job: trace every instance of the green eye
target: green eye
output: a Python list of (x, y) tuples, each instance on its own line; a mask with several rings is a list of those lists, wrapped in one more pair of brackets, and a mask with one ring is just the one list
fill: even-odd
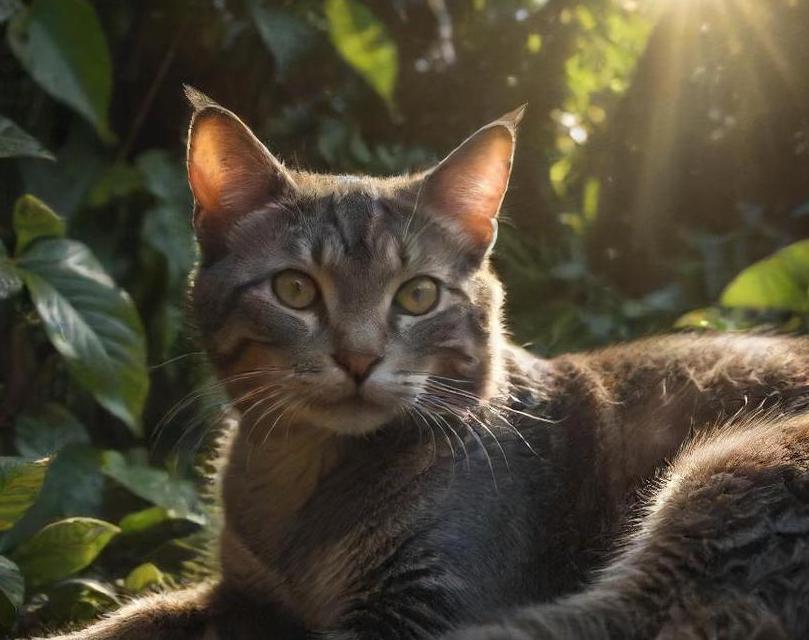
[(283, 304), (294, 309), (304, 309), (311, 306), (316, 300), (318, 296), (317, 286), (312, 278), (304, 273), (294, 270), (285, 270), (274, 276), (272, 283), (274, 293)]
[(423, 315), (430, 311), (437, 305), (439, 298), (439, 288), (437, 282), (432, 278), (425, 276), (420, 276), (410, 280), (402, 285), (396, 294), (395, 299), (398, 306), (406, 313), (412, 315)]

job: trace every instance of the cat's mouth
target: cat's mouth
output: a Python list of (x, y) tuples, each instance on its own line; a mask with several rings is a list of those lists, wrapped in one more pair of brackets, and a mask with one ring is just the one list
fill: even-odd
[(355, 435), (369, 433), (394, 419), (401, 410), (406, 401), (385, 387), (367, 381), (361, 385), (341, 385), (337, 388), (325, 389), (312, 398), (307, 411), (309, 417), (315, 418), (314, 423), (341, 434)]
[(355, 407), (360, 408), (370, 406), (380, 406), (380, 404), (371, 399), (367, 398), (358, 390), (357, 392), (343, 397), (330, 399), (325, 399), (321, 401), (321, 405), (325, 408), (328, 408), (338, 406)]

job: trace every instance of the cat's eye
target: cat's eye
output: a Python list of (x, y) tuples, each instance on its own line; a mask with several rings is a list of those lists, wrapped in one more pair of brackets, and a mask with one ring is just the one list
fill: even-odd
[(301, 310), (310, 307), (318, 299), (318, 288), (313, 279), (305, 273), (295, 270), (285, 270), (275, 275), (272, 282), (273, 290), (278, 299), (285, 305), (294, 309)]
[(395, 302), (401, 310), (411, 315), (423, 315), (434, 309), (438, 302), (439, 298), (439, 288), (438, 284), (434, 279), (427, 276), (419, 276), (408, 281), (401, 286), (395, 296)]

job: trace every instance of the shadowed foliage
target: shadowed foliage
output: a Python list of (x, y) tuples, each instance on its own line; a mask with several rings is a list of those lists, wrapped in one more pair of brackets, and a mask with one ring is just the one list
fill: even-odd
[(196, 85), (242, 118), (284, 163), (312, 170), (389, 175), (429, 167), (481, 125), (527, 102), (494, 260), (509, 289), (508, 314), (514, 335), (542, 354), (554, 354), (673, 328), (805, 330), (809, 316), (809, 78), (809, 5), (798, 0), (396, 0), (382, 3), (365, 0), (0, 0), (0, 378), (0, 626), (10, 637), (92, 617), (137, 593), (194, 580), (208, 570), (199, 552), (214, 517), (199, 498), (205, 435), (227, 412), (219, 386), (212, 382), (184, 312), (186, 284), (198, 254), (191, 232), (192, 201), (182, 162), (189, 111), (181, 85)]

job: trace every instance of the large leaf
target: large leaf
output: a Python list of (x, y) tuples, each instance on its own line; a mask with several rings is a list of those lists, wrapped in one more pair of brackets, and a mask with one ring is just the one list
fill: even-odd
[(246, 0), (247, 7), (262, 40), (274, 57), (279, 77), (285, 78), (293, 64), (303, 58), (313, 45), (315, 40), (316, 34), (309, 24), (290, 10), (267, 6), (266, 0)]
[(32, 461), (20, 458), (1, 457), (0, 462), (0, 532), (11, 528), (15, 523), (35, 501), (41, 489), (49, 462), (47, 459)]
[(24, 580), (20, 571), (16, 564), (4, 556), (0, 556), (0, 626), (7, 629), (13, 624), (17, 613), (23, 604), (25, 587)]
[(177, 516), (189, 518), (200, 512), (196, 492), (191, 482), (172, 476), (166, 471), (127, 460), (121, 453), (111, 450), (103, 453), (102, 469), (104, 473), (136, 495), (158, 506), (166, 509)]
[(13, 215), (13, 225), (16, 237), (15, 253), (18, 257), (35, 240), (42, 237), (64, 237), (66, 230), (65, 221), (48, 207), (44, 202), (32, 195), (24, 195), (19, 198), (15, 205)]
[(102, 138), (109, 139), (113, 137), (109, 127), (108, 114), (112, 90), (112, 65), (107, 41), (94, 8), (87, 0), (35, 0), (29, 10), (19, 12), (13, 19), (9, 28), (9, 40), (12, 50), (37, 83), (52, 96), (70, 106), (92, 123)]
[(62, 239), (43, 239), (31, 246), (18, 261), (20, 271), (50, 340), (66, 361), (70, 372), (76, 381), (94, 395), (101, 404), (135, 431), (139, 433), (141, 414), (148, 390), (148, 381), (143, 330), (136, 308), (128, 295), (116, 286), (86, 246), (78, 242)]
[(17, 157), (25, 156), (52, 160), (56, 158), (34, 138), (11, 120), (0, 115), (0, 158)]
[(392, 108), (398, 69), (398, 50), (388, 33), (386, 27), (361, 3), (355, 0), (326, 0), (325, 11), (331, 40), (339, 53), (366, 81), (385, 101)]
[(8, 298), (20, 291), (23, 284), (18, 270), (15, 265), (8, 256), (5, 246), (0, 239), (0, 300)]
[(761, 310), (772, 310), (789, 311), (802, 314), (809, 313), (809, 239), (791, 245), (779, 251), (770, 257), (756, 263), (744, 270), (730, 283), (721, 296), (720, 303), (725, 306)]
[(15, 445), (20, 454), (28, 457), (37, 458), (49, 456), (71, 443), (89, 443), (89, 437), (84, 427), (78, 419), (63, 407), (54, 403), (46, 403), (18, 417), (15, 421)]
[(50, 524), (38, 532), (29, 540), (18, 546), (11, 556), (20, 568), (28, 584), (35, 588), (77, 573), (91, 564), (105, 547), (120, 531), (116, 525), (92, 518), (71, 518)]
[(49, 522), (69, 517), (83, 516), (96, 517), (101, 515), (106, 479), (100, 471), (101, 453), (92, 447), (78, 443), (66, 445), (57, 455), (47, 470), (44, 483), (36, 501), (16, 524), (0, 538), (0, 553), (4, 553), (28, 539)]

